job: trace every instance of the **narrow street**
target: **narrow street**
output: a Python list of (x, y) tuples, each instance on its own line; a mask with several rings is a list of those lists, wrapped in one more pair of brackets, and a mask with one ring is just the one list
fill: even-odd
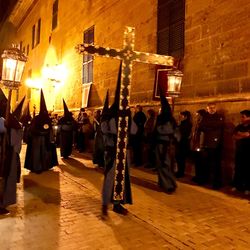
[[(127, 207), (130, 213), (126, 216), (115, 214), (110, 207), (108, 220), (102, 220), (100, 211), (101, 207), (100, 193), (103, 177), (102, 171), (94, 166), (90, 158), (76, 153), (71, 158), (64, 160), (59, 158), (60, 165), (52, 170), (37, 175), (23, 169), (22, 176), (22, 181), (18, 186), (18, 200), (17, 205), (10, 207), (11, 215), (4, 217), (0, 217), (0, 250), (14, 250), (25, 249), (29, 250), (42, 249), (46, 250), (65, 249), (167, 249), (249, 249), (250, 243), (250, 209), (249, 196), (240, 196), (231, 192), (228, 187), (220, 191), (215, 191), (208, 188), (193, 185), (186, 180), (178, 183), (178, 188), (175, 194), (169, 195), (161, 191), (157, 186), (157, 177), (155, 173), (141, 168), (131, 169), (132, 188), (134, 204)], [(23, 165), (26, 148), (23, 145), (22, 158)]]

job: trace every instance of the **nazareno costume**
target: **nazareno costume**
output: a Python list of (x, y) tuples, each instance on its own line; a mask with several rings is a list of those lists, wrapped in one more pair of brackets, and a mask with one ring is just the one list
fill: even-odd
[(132, 197), (130, 179), (128, 166), (126, 158), (125, 176), (124, 191), (124, 196), (122, 201), (113, 201), (114, 183), (115, 163), (116, 153), (117, 131), (117, 125), (119, 106), (120, 89), (121, 79), (121, 65), (120, 65), (114, 101), (110, 108), (104, 107), (102, 115), (101, 130), (103, 134), (104, 148), (104, 180), (102, 192), (102, 214), (107, 215), (108, 204), (111, 203), (114, 205), (113, 210), (114, 211), (121, 214), (127, 214), (127, 210), (120, 204), (132, 204)]
[(99, 167), (104, 167), (104, 146), (103, 135), (101, 129), (101, 122), (105, 120), (106, 120), (105, 115), (105, 113), (107, 113), (109, 106), (109, 90), (107, 90), (107, 91), (104, 103), (103, 109), (101, 113), (100, 124), (96, 126), (96, 130), (94, 140), (94, 145), (93, 158), (93, 162), (94, 164), (98, 164)]
[[(21, 128), (15, 130), (15, 136), (17, 141), (18, 139), (18, 147), (16, 147), (16, 151), (17, 165), (17, 180), (18, 184), (20, 182), (21, 172), (21, 163), (19, 153), (20, 155), (21, 149), (21, 142), (23, 138), (23, 128), (21, 124)], [(23, 104), (25, 100), (25, 97), (23, 97), (23, 98), (12, 113), (15, 118), (16, 118), (18, 122), (21, 122), (21, 116)]]
[(155, 130), (156, 140), (156, 167), (158, 174), (158, 184), (162, 189), (168, 193), (174, 192), (177, 187), (172, 167), (171, 160), (170, 149), (172, 141), (173, 143), (174, 137), (176, 124), (174, 119), (172, 115), (171, 108), (161, 88), (160, 90), (161, 107), (161, 111), (157, 118)]
[(57, 165), (58, 165), (56, 150), (56, 146), (53, 142), (53, 135), (51, 120), (49, 116), (44, 98), (43, 92), (41, 89), (40, 107), (40, 111), (38, 115), (34, 117), (31, 123), (29, 131), (26, 154), (24, 167), (32, 171), (30, 172), (40, 173), (49, 169)]
[[(22, 129), (21, 125), (13, 114), (9, 113), (7, 121), (4, 120), (4, 115), (0, 114), (1, 118), (1, 122), (0, 141), (0, 198), (0, 214), (7, 214), (9, 211), (5, 208), (8, 206), (16, 203), (16, 184), (18, 180), (20, 172), (18, 174), (18, 169), (20, 166), (19, 154), (21, 149), (22, 133)], [(1, 101), (7, 105), (7, 100), (5, 96), (1, 95)], [(17, 107), (20, 109), (23, 102)], [(17, 109), (16, 113), (18, 117), (19, 112)]]
[(21, 124), (22, 122), (23, 130), (23, 142), (27, 144), (28, 138), (29, 129), (30, 127), (32, 118), (30, 114), (29, 103), (28, 103), (20, 119)]
[(59, 119), (58, 124), (58, 128), (60, 139), (60, 149), (61, 157), (67, 159), (69, 155), (70, 156), (72, 152), (73, 138), (73, 133), (76, 128), (76, 122), (73, 117), (71, 112), (69, 112), (68, 108), (65, 101), (63, 99), (64, 115), (63, 117)]

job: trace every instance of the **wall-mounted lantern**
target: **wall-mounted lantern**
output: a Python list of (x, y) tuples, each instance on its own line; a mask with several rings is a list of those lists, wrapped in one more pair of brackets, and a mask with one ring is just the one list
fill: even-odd
[(13, 45), (13, 47), (9, 49), (4, 50), (2, 55), (1, 56), (3, 60), (3, 62), (1, 82), (9, 91), (8, 95), (8, 99), (6, 111), (6, 123), (8, 120), (9, 113), (10, 109), (11, 99), (12, 90), (18, 90), (18, 89), (21, 85), (21, 80), (24, 70), (25, 64), (27, 60), (27, 58), (21, 50), (15, 45)]
[(159, 93), (159, 85), (165, 92), (166, 97), (170, 97), (171, 99), (172, 105), (172, 109), (174, 109), (174, 99), (180, 95), (181, 91), (181, 86), (182, 82), (183, 74), (180, 70), (174, 69), (159, 69), (157, 70), (156, 83), (156, 91), (155, 89), (156, 96), (160, 96), (156, 93)]

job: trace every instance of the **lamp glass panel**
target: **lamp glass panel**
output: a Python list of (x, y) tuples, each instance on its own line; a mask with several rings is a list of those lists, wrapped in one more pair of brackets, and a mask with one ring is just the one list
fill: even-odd
[(168, 90), (166, 91), (171, 92), (175, 92), (176, 90), (175, 91), (176, 87), (176, 77), (172, 75), (169, 75), (168, 78)]
[(21, 82), (21, 78), (24, 70), (25, 62), (23, 61), (18, 61), (15, 80), (17, 82)]
[(2, 80), (10, 81), (14, 81), (15, 77), (15, 72), (17, 64), (17, 60), (12, 59), (8, 58), (4, 58), (3, 61), (2, 78)]

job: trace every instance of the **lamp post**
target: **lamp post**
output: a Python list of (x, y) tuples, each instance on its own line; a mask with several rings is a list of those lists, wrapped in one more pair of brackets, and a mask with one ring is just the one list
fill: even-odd
[(172, 111), (174, 111), (174, 102), (175, 98), (179, 96), (180, 94), (181, 87), (183, 74), (180, 70), (174, 69), (158, 69), (157, 72), (157, 78), (158, 84), (162, 84), (165, 86), (162, 86), (165, 91), (166, 95), (166, 96), (171, 98), (172, 106)]
[(6, 110), (6, 122), (8, 125), (9, 116), (11, 101), (12, 90), (18, 90), (18, 89), (21, 85), (21, 79), (24, 69), (25, 64), (27, 60), (27, 57), (18, 49), (16, 45), (13, 45), (13, 47), (9, 49), (4, 50), (2, 56), (3, 60), (2, 75), (1, 83), (9, 90), (8, 95), (8, 100)]

